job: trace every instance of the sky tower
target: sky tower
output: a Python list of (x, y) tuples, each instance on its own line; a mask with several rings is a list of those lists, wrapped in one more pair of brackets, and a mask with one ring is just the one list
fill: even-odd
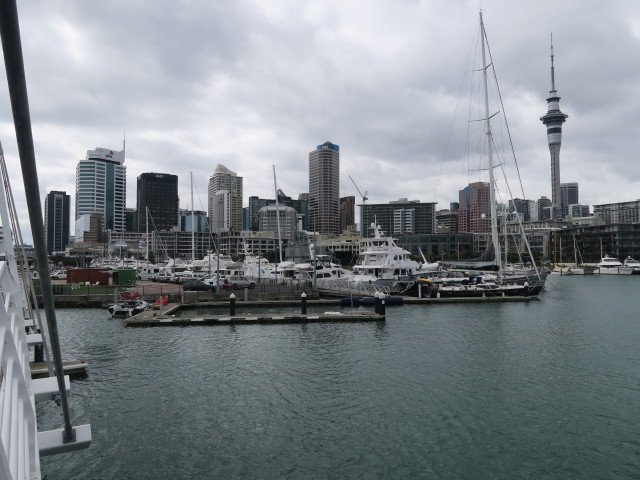
[(557, 96), (557, 92), (555, 86), (553, 45), (551, 36), (551, 85), (550, 96), (547, 100), (548, 104), (548, 112), (540, 119), (547, 128), (547, 136), (551, 159), (552, 212), (553, 211), (552, 217), (556, 217), (561, 205), (560, 174), (560, 152), (562, 132), (562, 125), (566, 120), (568, 116), (560, 111), (559, 104), (560, 97)]

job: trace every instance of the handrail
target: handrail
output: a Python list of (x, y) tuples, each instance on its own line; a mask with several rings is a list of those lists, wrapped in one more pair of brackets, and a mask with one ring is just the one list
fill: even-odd
[[(35, 405), (32, 391), (27, 338), (25, 332), (22, 297), (20, 287), (9, 273), (6, 262), (0, 262), (0, 342), (0, 382), (4, 388), (0, 388), (0, 478), (7, 479), (40, 478), (40, 463), (37, 442), (37, 431)], [(32, 477), (37, 471), (37, 477)]]

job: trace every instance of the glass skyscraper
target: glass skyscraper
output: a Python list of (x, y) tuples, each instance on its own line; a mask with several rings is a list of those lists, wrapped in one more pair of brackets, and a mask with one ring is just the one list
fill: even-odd
[(47, 250), (50, 255), (54, 252), (63, 252), (69, 243), (70, 221), (70, 196), (62, 191), (52, 191), (46, 196), (44, 213), (45, 231)]
[(103, 148), (97, 148), (93, 150), (88, 150), (86, 159), (80, 160), (76, 168), (76, 201), (75, 216), (76, 220), (83, 215), (97, 213), (102, 215), (105, 229), (120, 232), (125, 231), (126, 174), (126, 168), (123, 164), (125, 160), (125, 153), (124, 148), (121, 152)]
[(337, 234), (341, 233), (340, 226), (339, 168), (340, 158), (339, 146), (327, 141), (323, 144), (317, 146), (315, 150), (309, 153), (309, 208), (310, 228), (312, 232)]
[(149, 214), (149, 231), (169, 231), (178, 226), (179, 207), (178, 188), (178, 179), (177, 175), (161, 173), (142, 173), (137, 179), (137, 199), (138, 221), (138, 231), (142, 232), (146, 231), (147, 225), (147, 207)]

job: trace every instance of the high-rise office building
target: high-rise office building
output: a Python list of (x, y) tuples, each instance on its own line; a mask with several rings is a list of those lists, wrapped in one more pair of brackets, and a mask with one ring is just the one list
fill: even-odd
[(545, 196), (541, 196), (541, 197), (537, 202), (537, 212), (538, 220), (547, 220), (551, 218), (545, 213), (550, 211), (551, 204), (551, 200)]
[(576, 181), (572, 183), (561, 183), (560, 187), (561, 193), (561, 205), (564, 206), (579, 204), (579, 185)]
[(489, 183), (485, 182), (476, 182), (470, 184), (462, 190), (459, 191), (459, 201), (458, 232), (486, 233), (491, 231), (491, 219), (490, 188)]
[(385, 235), (430, 234), (436, 232), (435, 202), (423, 203), (417, 200), (410, 200), (402, 198), (385, 204), (361, 204), (361, 221), (363, 236), (368, 236), (372, 235), (371, 224), (377, 224)]
[(314, 232), (340, 234), (340, 207), (339, 184), (339, 164), (340, 159), (339, 146), (327, 141), (309, 153), (309, 205), (310, 229)]
[(552, 195), (551, 202), (552, 210), (558, 210), (562, 203), (560, 181), (560, 151), (562, 135), (562, 125), (569, 116), (560, 111), (559, 103), (560, 99), (555, 88), (554, 57), (552, 43), (551, 48), (551, 87), (550, 96), (547, 100), (548, 104), (548, 112), (540, 119), (547, 128), (547, 137), (551, 159), (551, 179)]
[(63, 252), (69, 243), (70, 225), (70, 196), (62, 191), (52, 191), (46, 196), (44, 212), (44, 223), (47, 249), (49, 256), (54, 252)]
[(104, 220), (101, 213), (94, 212), (89, 214), (83, 214), (75, 219), (75, 243), (87, 242), (88, 243), (102, 243), (106, 242), (106, 234), (104, 230)]
[(76, 199), (75, 218), (77, 219), (83, 215), (97, 213), (102, 216), (103, 225), (105, 229), (120, 232), (125, 231), (126, 174), (126, 168), (123, 164), (125, 160), (125, 149), (119, 152), (103, 148), (97, 148), (93, 150), (88, 150), (86, 159), (80, 160), (76, 168)]
[(180, 231), (185, 232), (192, 232), (195, 227), (195, 232), (206, 233), (209, 231), (208, 224), (208, 220), (206, 212), (197, 210), (193, 211), (185, 209), (179, 209), (180, 225)]
[(530, 209), (530, 201), (522, 199), (517, 198), (509, 200), (508, 209), (509, 219), (516, 219), (516, 214), (521, 222), (527, 222), (531, 220)]
[(224, 166), (219, 164), (210, 178), (208, 188), (209, 225), (210, 231), (217, 233), (225, 231), (241, 231), (243, 226), (242, 224), (243, 216), (242, 208), (243, 190), (243, 177), (241, 177)]
[(264, 231), (275, 232), (277, 237), (279, 227), (280, 230), (280, 237), (291, 241), (295, 240), (297, 229), (297, 213), (293, 207), (272, 204), (261, 208), (259, 212), (259, 231), (264, 232)]
[(355, 228), (356, 224), (355, 219), (355, 196), (349, 196), (345, 197), (340, 197), (340, 231), (342, 232), (351, 228)]
[[(299, 200), (293, 199), (282, 192), (282, 190), (278, 190), (278, 204), (281, 206), (289, 206), (295, 209), (299, 219), (302, 221), (301, 230), (309, 230), (308, 200), (306, 194), (300, 194)], [(263, 199), (256, 196), (249, 196), (249, 207), (245, 209), (247, 214), (245, 228), (246, 230), (259, 231), (259, 213), (261, 208), (271, 205), (275, 205), (275, 199)]]
[(147, 210), (149, 215), (149, 222), (148, 226), (150, 231), (169, 231), (178, 226), (178, 212), (179, 208), (178, 187), (178, 179), (177, 175), (161, 173), (142, 173), (137, 179), (137, 199), (138, 221), (138, 231), (142, 232), (146, 231), (147, 225)]

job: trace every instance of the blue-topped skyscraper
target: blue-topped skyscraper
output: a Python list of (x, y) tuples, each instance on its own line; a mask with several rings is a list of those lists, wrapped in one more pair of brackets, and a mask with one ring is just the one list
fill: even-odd
[(339, 146), (327, 141), (309, 153), (309, 215), (311, 232), (340, 234), (340, 206), (339, 183), (339, 163), (340, 157)]
[(547, 128), (547, 136), (551, 158), (551, 166), (552, 204), (553, 218), (557, 217), (560, 210), (561, 203), (560, 170), (560, 152), (562, 133), (562, 125), (566, 120), (568, 116), (560, 111), (559, 104), (560, 99), (555, 88), (554, 60), (553, 45), (551, 42), (551, 87), (550, 96), (547, 100), (548, 104), (548, 113), (539, 119)]

